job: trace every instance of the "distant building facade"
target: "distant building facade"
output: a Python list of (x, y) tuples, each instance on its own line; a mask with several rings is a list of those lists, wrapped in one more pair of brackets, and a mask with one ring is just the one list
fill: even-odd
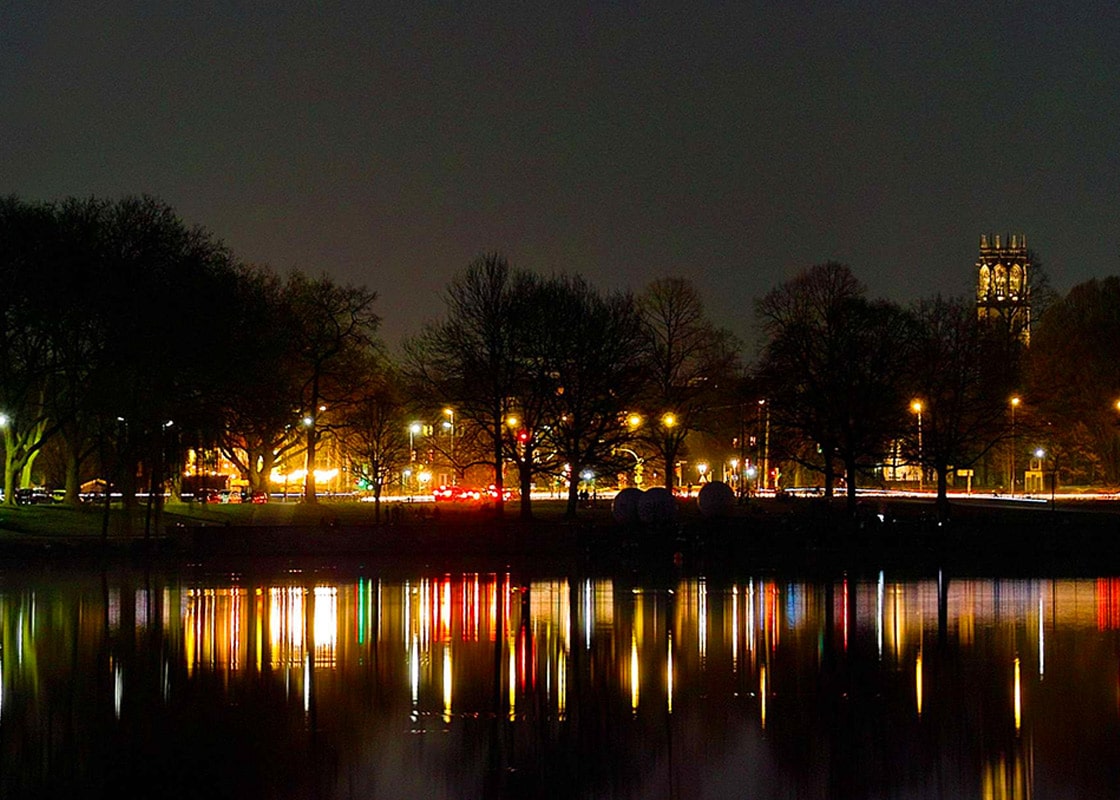
[(985, 234), (980, 237), (979, 259), (976, 264), (977, 276), (977, 308), (980, 319), (1004, 325), (1025, 344), (1029, 344), (1031, 320), (1030, 287), (1031, 260), (1025, 235), (1011, 234), (1003, 238), (998, 234), (991, 237)]

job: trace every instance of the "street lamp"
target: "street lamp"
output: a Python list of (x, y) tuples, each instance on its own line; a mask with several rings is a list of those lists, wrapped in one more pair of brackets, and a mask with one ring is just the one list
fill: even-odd
[(1013, 396), (1010, 400), (1011, 410), (1011, 434), (1010, 473), (1011, 494), (1013, 498), (1016, 493), (1016, 480), (1015, 461), (1016, 439), (1016, 411), (1021, 402), (1021, 398), (1017, 396)]
[(445, 408), (443, 413), (449, 417), (449, 421), (443, 424), (449, 429), (450, 439), (449, 453), (452, 471), (452, 485), (456, 485), (457, 479), (455, 465), (455, 455), (454, 451), (455, 443), (455, 423), (454, 410), (450, 408)]
[(415, 421), (410, 424), (409, 429), (410, 463), (414, 463), (416, 459), (414, 445), (414, 437), (422, 432), (422, 427), (421, 423)]
[(699, 483), (703, 484), (708, 470), (708, 464), (705, 462), (699, 462), (696, 466), (699, 478)]
[(911, 409), (917, 416), (918, 452), (919, 480), (919, 492), (924, 491), (924, 460), (923, 449), (922, 426), (922, 417), (923, 405), (920, 400), (916, 399), (911, 402)]
[(662, 416), (661, 421), (664, 427), (672, 429), (676, 425), (677, 421), (675, 415), (671, 413), (666, 413)]

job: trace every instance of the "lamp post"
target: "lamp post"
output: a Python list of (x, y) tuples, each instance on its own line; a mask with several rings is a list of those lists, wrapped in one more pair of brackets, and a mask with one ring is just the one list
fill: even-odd
[(1011, 494), (1013, 498), (1016, 493), (1016, 473), (1015, 462), (1016, 440), (1016, 411), (1021, 402), (1021, 398), (1017, 396), (1013, 396), (1010, 400), (1011, 410), (1011, 441), (1010, 464), (1010, 478)]
[(924, 461), (923, 446), (922, 417), (923, 405), (920, 400), (916, 399), (911, 403), (911, 409), (917, 416), (918, 457), (919, 477), (919, 492), (924, 491)]
[[(1057, 464), (1057, 455), (1051, 455), (1051, 509), (1056, 510), (1056, 490)], [(1045, 465), (1044, 460), (1047, 455), (1046, 451), (1042, 448), (1037, 448), (1033, 454), (1038, 461), (1039, 471), (1042, 473), (1041, 484), (1040, 488), (1044, 494), (1045, 488)]]
[(758, 400), (758, 421), (756, 431), (756, 437), (757, 457), (756, 462), (762, 471), (756, 484), (756, 494), (760, 494), (762, 488), (766, 477), (766, 468), (764, 454), (763, 413), (766, 403), (765, 398)]
[(454, 410), (450, 408), (445, 408), (444, 413), (450, 419), (443, 424), (449, 431), (450, 437), (449, 456), (452, 472), (452, 485), (457, 485), (457, 479), (455, 461), (455, 423)]
[(422, 425), (418, 422), (414, 422), (409, 425), (409, 431), (410, 464), (415, 462), (416, 459), (414, 443), (415, 436), (421, 433), (422, 429)]

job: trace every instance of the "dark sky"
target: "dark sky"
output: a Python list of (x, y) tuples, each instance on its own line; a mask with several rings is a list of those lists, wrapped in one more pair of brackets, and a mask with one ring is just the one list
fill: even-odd
[(908, 3), (592, 4), (469, 4), (162, 2), (131, 3), (0, 3), (0, 191), (34, 199), (152, 193), (222, 238), (246, 261), (327, 274), (376, 289), (390, 344), (442, 313), (440, 293), (451, 276), (482, 251), (500, 250), (516, 265), (542, 272), (580, 272), (602, 288), (640, 288), (657, 276), (684, 275), (694, 279), (713, 319), (750, 339), (754, 299), (805, 266), (831, 259), (848, 262), (874, 295), (906, 302), (932, 293), (969, 293), (980, 233), (1024, 232), (1059, 290), (1120, 268), (1120, 3)]

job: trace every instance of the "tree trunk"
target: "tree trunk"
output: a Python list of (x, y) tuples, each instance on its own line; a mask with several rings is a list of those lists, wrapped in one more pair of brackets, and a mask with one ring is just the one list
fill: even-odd
[(831, 501), (834, 495), (835, 479), (835, 473), (833, 465), (833, 450), (830, 448), (822, 448), (822, 454), (824, 461), (824, 495), (827, 501)]
[[(496, 496), (494, 504), (495, 516), (499, 519), (504, 518), (504, 461), (503, 430), (504, 416), (501, 408), (497, 408), (492, 420), (495, 433), (493, 442), (494, 448), (493, 454), (494, 458), (494, 484), (496, 492)], [(524, 507), (525, 500), (523, 495), (522, 506), (522, 516), (525, 512)]]
[(64, 505), (76, 507), (80, 504), (80, 457), (73, 447), (67, 445), (66, 450), (65, 477), (65, 490)]
[(520, 501), (520, 518), (523, 520), (532, 520), (532, 515), (531, 502), (532, 466), (531, 462), (528, 457), (518, 462), (519, 470), (519, 480), (521, 498)]
[(578, 477), (578, 472), (573, 464), (572, 477), (569, 481), (568, 494), (565, 515), (565, 520), (573, 520), (576, 518), (578, 505), (578, 488), (579, 484)]
[(671, 493), (674, 490), (676, 481), (675, 466), (676, 457), (679, 448), (674, 446), (666, 446), (665, 451), (665, 476), (664, 485)]
[(311, 503), (317, 502), (317, 494), (315, 481), (317, 432), (313, 421), (309, 427), (306, 439), (306, 455), (305, 464), (306, 472), (304, 482), (304, 502)]

